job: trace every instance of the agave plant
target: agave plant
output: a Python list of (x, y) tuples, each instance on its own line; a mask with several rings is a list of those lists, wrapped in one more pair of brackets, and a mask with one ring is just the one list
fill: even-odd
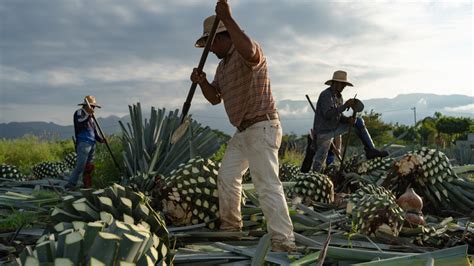
[(21, 181), (25, 180), (25, 176), (20, 172), (16, 166), (7, 164), (0, 164), (0, 177), (3, 178), (10, 179), (14, 180)]
[(25, 248), (21, 254), (19, 259), (22, 265), (65, 265), (121, 265), (129, 263), (139, 265), (156, 265), (158, 262), (162, 263), (167, 256), (169, 251), (166, 245), (156, 234), (152, 233), (147, 225), (116, 221), (111, 222), (106, 219), (96, 221), (87, 223), (80, 221), (75, 221), (71, 223), (59, 223), (54, 228), (56, 232), (43, 235), (36, 243), (34, 250), (30, 247)]
[(369, 184), (362, 187), (350, 196), (346, 209), (347, 214), (352, 215), (352, 222), (356, 230), (364, 234), (371, 235), (381, 228), (386, 228), (389, 232), (395, 236), (397, 236), (403, 224), (403, 210), (397, 205), (395, 196), (388, 190), (382, 187)]
[(407, 153), (400, 159), (394, 162), (393, 167), (387, 174), (387, 176), (379, 180), (378, 183), (392, 190), (398, 196), (405, 192), (406, 188), (409, 186), (413, 187), (433, 208), (429, 208), (429, 211), (436, 211), (440, 209), (452, 210), (464, 213), (469, 213), (473, 211), (474, 201), (474, 182), (468, 179), (463, 179), (457, 176), (449, 160), (445, 154), (438, 150), (423, 147), (423, 148)]
[(51, 213), (51, 219), (56, 222), (71, 223), (75, 221), (89, 222), (93, 222), (97, 220), (105, 220), (109, 223), (113, 223), (113, 221), (120, 221), (132, 224), (142, 224), (149, 228), (151, 232), (157, 235), (168, 248), (169, 244), (168, 233), (164, 222), (160, 215), (151, 208), (149, 199), (143, 195), (143, 193), (133, 191), (130, 187), (115, 184), (104, 189), (95, 190), (93, 189), (83, 189), (78, 196), (68, 195), (62, 198), (62, 205), (54, 207)]
[(58, 161), (45, 161), (47, 162), (42, 162), (35, 165), (34, 166), (32, 171), (35, 179), (52, 178), (61, 178), (64, 173), (68, 170), (67, 166), (62, 162)]
[(159, 109), (151, 108), (151, 114), (149, 119), (143, 119), (141, 107), (140, 103), (129, 107), (131, 123), (127, 123), (126, 127), (120, 120), (119, 123), (123, 132), (123, 145), (124, 151), (123, 156), (129, 177), (124, 180), (124, 183), (132, 183), (135, 176), (139, 176), (139, 187), (140, 191), (149, 191), (153, 189), (156, 175), (166, 176), (173, 170), (177, 168), (179, 164), (187, 162), (191, 158), (198, 156), (207, 158), (217, 151), (220, 146), (218, 138), (209, 127), (204, 127), (196, 121), (191, 120), (187, 131), (176, 143), (172, 144), (172, 135), (180, 124), (179, 110), (171, 111), (167, 114), (166, 109)]

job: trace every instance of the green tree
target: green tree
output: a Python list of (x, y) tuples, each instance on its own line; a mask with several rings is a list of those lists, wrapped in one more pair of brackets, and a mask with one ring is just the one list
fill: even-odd
[(470, 130), (471, 124), (473, 123), (471, 119), (462, 117), (461, 118), (448, 116), (441, 116), (436, 122), (435, 127), (438, 132), (445, 134), (445, 137), (450, 143), (455, 140), (467, 135)]
[(410, 144), (415, 143), (420, 137), (420, 135), (415, 126), (399, 125), (397, 122), (393, 128), (393, 136), (396, 138), (400, 137), (401, 135), (406, 134), (400, 139), (406, 144)]
[(434, 144), (436, 135), (437, 135), (437, 131), (435, 127), (436, 122), (436, 118), (430, 117), (425, 117), (424, 119), (418, 122), (416, 126), (418, 134), (419, 134), (420, 138), (420, 144), (424, 146), (429, 146), (433, 144)]

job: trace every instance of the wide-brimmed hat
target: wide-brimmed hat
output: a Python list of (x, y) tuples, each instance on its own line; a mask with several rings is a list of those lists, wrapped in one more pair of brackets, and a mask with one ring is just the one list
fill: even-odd
[(345, 83), (349, 86), (353, 86), (353, 84), (347, 81), (347, 73), (344, 71), (339, 70), (334, 72), (333, 77), (332, 79), (325, 82), (326, 85), (331, 85), (332, 83), (332, 81), (336, 81)]
[[(87, 105), (87, 104), (88, 101), (90, 105), (93, 106), (100, 108), (102, 107), (98, 104), (97, 105), (96, 99), (95, 97), (91, 95), (87, 95), (84, 99), (84, 102), (77, 105)], [(86, 101), (87, 99), (87, 102)]]
[[(201, 48), (205, 46), (208, 37), (216, 17), (217, 16), (213, 15), (204, 20), (203, 25), (203, 33), (201, 37), (196, 41), (195, 46)], [(222, 32), (227, 31), (227, 30), (222, 21), (219, 21), (219, 22), (218, 26), (216, 30), (216, 34)]]

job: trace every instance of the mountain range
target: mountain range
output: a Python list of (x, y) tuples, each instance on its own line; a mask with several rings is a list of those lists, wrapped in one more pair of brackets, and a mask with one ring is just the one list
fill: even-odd
[[(364, 111), (367, 112), (373, 111), (382, 114), (381, 119), (387, 123), (396, 123), (409, 125), (413, 125), (416, 119), (417, 121), (429, 116), (433, 116), (435, 112), (440, 112), (444, 115), (449, 116), (474, 118), (474, 97), (463, 95), (446, 95), (424, 94), (405, 94), (399, 95), (394, 98), (381, 98), (362, 100), (365, 106)], [(20, 137), (26, 134), (30, 134), (48, 138), (68, 139), (74, 135), (74, 130), (72, 125), (66, 126), (58, 125), (51, 122), (11, 122), (7, 123), (0, 123), (0, 138), (4, 138), (11, 139)], [(284, 133), (293, 133), (298, 135), (305, 134), (312, 127), (313, 112), (307, 101), (303, 97), (303, 100), (282, 100), (277, 103)], [(195, 120), (214, 129), (218, 129), (228, 134), (232, 134), (235, 130), (229, 122), (226, 115), (222, 104), (215, 106), (208, 105), (205, 109), (195, 110), (191, 107), (190, 113)], [(121, 131), (118, 122), (120, 120), (125, 123), (130, 121), (129, 116), (122, 117), (112, 116), (103, 118), (98, 116), (98, 121), (105, 133), (111, 134)], [(313, 105), (316, 105), (317, 96), (312, 96)], [(148, 117), (147, 112), (143, 116)]]

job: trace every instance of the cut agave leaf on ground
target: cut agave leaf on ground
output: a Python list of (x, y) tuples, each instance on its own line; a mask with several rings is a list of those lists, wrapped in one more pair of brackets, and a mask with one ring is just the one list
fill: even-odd
[(270, 249), (271, 243), (270, 235), (267, 232), (260, 240), (254, 255), (252, 258), (251, 262), (251, 266), (257, 266), (264, 265), (265, 263), (265, 258), (267, 254)]
[(410, 265), (430, 265), (426, 263), (429, 261), (433, 261), (434, 265), (452, 265), (450, 266), (459, 265), (470, 265), (469, 260), (467, 256), (468, 245), (459, 246), (420, 254), (414, 254), (403, 256), (396, 257), (356, 264), (354, 265), (366, 266), (370, 266), (374, 265), (379, 266), (387, 266)]

